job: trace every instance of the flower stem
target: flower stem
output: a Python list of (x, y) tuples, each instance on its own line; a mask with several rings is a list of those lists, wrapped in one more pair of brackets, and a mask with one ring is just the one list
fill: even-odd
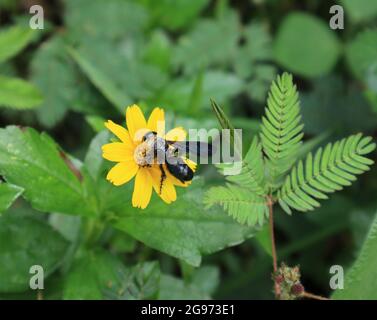
[[(267, 203), (269, 210), (269, 224), (271, 243), (271, 247), (273, 263), (273, 270), (274, 290), (276, 300), (281, 298), (281, 288), (280, 284), (277, 280), (276, 276), (278, 272), (278, 261), (276, 248), (275, 237), (274, 227), (273, 206), (274, 203), (271, 196), (267, 196)], [(304, 291), (301, 296), (301, 297), (318, 300), (331, 300), (328, 298), (324, 297), (310, 293)]]
[(318, 300), (329, 300), (331, 299), (321, 296), (306, 292), (305, 290), (302, 296), (306, 298)]
[(274, 286), (275, 296), (278, 300), (280, 296), (280, 287), (275, 278), (276, 272), (277, 274), (278, 269), (277, 264), (278, 266), (277, 257), (276, 247), (275, 240), (274, 228), (273, 207), (273, 202), (270, 196), (267, 199), (267, 204), (269, 208), (269, 224), (270, 230), (271, 244), (273, 263), (273, 267), (274, 275), (273, 280), (274, 278)]

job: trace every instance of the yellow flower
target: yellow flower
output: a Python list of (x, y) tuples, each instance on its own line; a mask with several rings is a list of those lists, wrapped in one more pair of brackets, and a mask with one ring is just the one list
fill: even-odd
[[(104, 125), (121, 141), (106, 144), (102, 146), (103, 158), (117, 163), (108, 173), (106, 178), (117, 187), (128, 182), (135, 176), (134, 189), (132, 199), (132, 205), (142, 209), (146, 208), (150, 201), (153, 188), (165, 203), (171, 203), (175, 201), (177, 196), (175, 186), (186, 187), (191, 183), (189, 182), (183, 183), (173, 176), (167, 169), (164, 163), (163, 168), (166, 175), (161, 188), (162, 174), (159, 164), (141, 165), (140, 156), (143, 152), (142, 137), (148, 132), (156, 132), (158, 136), (162, 137), (167, 140), (176, 141), (183, 141), (186, 137), (186, 132), (181, 126), (171, 130), (165, 135), (165, 121), (163, 109), (154, 108), (147, 122), (138, 105), (132, 105), (126, 109), (126, 122), (128, 130), (121, 126), (109, 120)], [(196, 167), (196, 163), (188, 159), (184, 159), (188, 166), (194, 171)]]

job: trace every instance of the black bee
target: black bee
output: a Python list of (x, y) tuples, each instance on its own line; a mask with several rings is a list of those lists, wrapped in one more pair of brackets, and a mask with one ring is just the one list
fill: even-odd
[(192, 169), (188, 166), (184, 160), (184, 156), (188, 154), (195, 155), (198, 157), (205, 155), (212, 156), (212, 146), (213, 145), (197, 141), (169, 141), (157, 136), (156, 132), (151, 131), (142, 136), (142, 143), (146, 146), (148, 151), (145, 154), (145, 159), (147, 159), (149, 163), (158, 163), (161, 171), (160, 194), (162, 189), (163, 183), (166, 178), (165, 170), (162, 164), (165, 164), (168, 171), (176, 178), (183, 183), (193, 180), (194, 173)]

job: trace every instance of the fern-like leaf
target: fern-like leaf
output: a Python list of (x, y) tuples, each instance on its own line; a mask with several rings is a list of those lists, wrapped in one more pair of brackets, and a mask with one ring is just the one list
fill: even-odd
[(266, 115), (262, 120), (261, 139), (264, 152), (268, 158), (267, 165), (272, 191), (277, 189), (281, 185), (285, 174), (292, 166), (296, 159), (296, 155), (300, 147), (302, 137), (303, 137), (300, 111), (298, 97), (298, 93), (296, 87), (293, 83), (292, 76), (285, 72), (282, 76), (278, 76), (276, 81), (272, 83), (267, 102)]
[(268, 209), (265, 198), (255, 194), (244, 188), (231, 184), (227, 184), (226, 187), (212, 187), (207, 193), (204, 199), (204, 203), (206, 204), (207, 208), (217, 204), (221, 205), (235, 220), (242, 224), (253, 226), (257, 224), (263, 225), (265, 219), (268, 215)]
[(115, 277), (115, 281), (106, 287), (103, 291), (104, 298), (108, 300), (130, 300), (153, 299), (157, 297), (159, 288), (160, 270), (158, 263), (154, 262), (143, 262), (145, 263), (140, 263), (131, 268), (116, 268), (114, 271)]
[[(266, 203), (267, 188), (265, 178), (265, 166), (263, 157), (262, 146), (257, 137), (255, 137), (245, 157), (242, 161), (242, 165), (241, 172), (236, 175), (230, 175), (225, 178), (228, 182), (225, 187), (212, 187), (206, 194), (204, 201), (208, 207), (218, 204), (222, 206), (232, 217), (240, 223), (252, 226), (258, 224), (262, 225), (268, 210)], [(222, 128), (230, 129), (232, 134), (234, 128), (226, 116), (223, 110), (213, 101), (211, 101), (213, 109), (217, 117)], [(227, 164), (221, 164), (216, 166), (223, 169), (230, 168)], [(241, 153), (240, 150), (235, 150), (235, 153)]]
[(230, 182), (238, 184), (238, 185), (248, 189), (252, 192), (260, 196), (266, 196), (266, 186), (264, 172), (265, 172), (264, 165), (261, 143), (259, 142), (257, 137), (255, 137), (250, 147), (250, 148), (242, 162), (242, 170), (240, 174), (236, 175), (228, 176), (227, 179)]
[(245, 224), (250, 226), (258, 224), (262, 225), (268, 210), (266, 203), (266, 186), (264, 173), (265, 171), (261, 144), (256, 136), (242, 162), (242, 166), (241, 173), (237, 175), (231, 175), (226, 178), (229, 183), (224, 187), (215, 187), (210, 189), (206, 195), (205, 202), (209, 207), (215, 204), (219, 204), (236, 220), (240, 223)]
[(335, 144), (328, 144), (324, 149), (320, 148), (313, 157), (311, 152), (307, 157), (304, 164), (302, 160), (294, 167), (281, 188), (278, 192), (278, 196), (279, 202), (284, 210), (290, 213), (289, 207), (293, 208), (299, 211), (307, 211), (312, 210), (320, 205), (317, 199), (327, 199), (327, 194), (341, 189), (345, 186), (349, 186), (352, 182), (356, 180), (356, 176), (368, 170), (374, 162), (364, 156), (374, 150), (376, 145), (372, 141), (372, 137), (363, 137), (360, 133), (336, 142)]

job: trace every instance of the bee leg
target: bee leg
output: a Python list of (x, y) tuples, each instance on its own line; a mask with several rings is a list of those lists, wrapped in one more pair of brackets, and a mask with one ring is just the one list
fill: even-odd
[(166, 178), (166, 174), (162, 164), (160, 164), (159, 167), (161, 171), (161, 176), (160, 183), (159, 194), (163, 193), (162, 192), (162, 190), (163, 184)]

